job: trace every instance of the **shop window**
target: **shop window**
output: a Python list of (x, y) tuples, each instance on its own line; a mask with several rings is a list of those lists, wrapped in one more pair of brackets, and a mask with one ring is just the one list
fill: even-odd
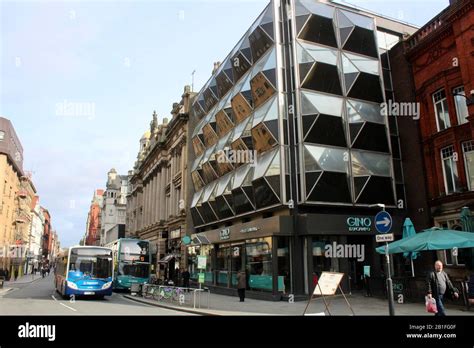
[[(288, 295), (291, 291), (290, 264), (290, 255), (289, 251), (290, 249), (290, 245), (289, 237), (277, 237), (277, 255), (278, 259), (277, 263), (278, 271), (278, 290)], [(280, 286), (283, 285), (283, 287)]]
[(273, 287), (273, 274), (272, 251), (272, 238), (270, 237), (248, 240), (247, 240), (245, 245), (246, 251), (246, 265), (248, 273), (248, 285), (251, 290), (272, 291)]
[(450, 120), (446, 95), (444, 90), (440, 90), (432, 95), (435, 112), (436, 117), (437, 131), (441, 131), (447, 128), (451, 127)]

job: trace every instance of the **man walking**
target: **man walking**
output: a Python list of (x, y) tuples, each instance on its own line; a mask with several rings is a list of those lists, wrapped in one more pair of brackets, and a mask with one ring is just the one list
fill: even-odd
[(240, 298), (240, 302), (244, 302), (245, 298), (246, 280), (246, 273), (242, 270), (238, 273), (237, 278), (238, 283), (237, 285), (238, 293)]
[(180, 274), (182, 275), (183, 283), (183, 287), (185, 288), (189, 288), (190, 274), (188, 270), (186, 269)]
[(429, 299), (434, 298), (436, 302), (438, 312), (434, 316), (444, 316), (446, 315), (444, 306), (443, 301), (447, 291), (451, 292), (455, 298), (459, 297), (458, 291), (453, 285), (447, 274), (443, 270), (443, 263), (439, 260), (435, 262), (435, 271), (431, 271), (428, 276), (427, 285), (427, 295)]

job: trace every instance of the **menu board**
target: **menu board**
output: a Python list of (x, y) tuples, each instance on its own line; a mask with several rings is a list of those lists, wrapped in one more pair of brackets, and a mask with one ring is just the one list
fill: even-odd
[(344, 273), (330, 272), (322, 272), (322, 273), (314, 290), (313, 295), (334, 295), (336, 292), (343, 277)]

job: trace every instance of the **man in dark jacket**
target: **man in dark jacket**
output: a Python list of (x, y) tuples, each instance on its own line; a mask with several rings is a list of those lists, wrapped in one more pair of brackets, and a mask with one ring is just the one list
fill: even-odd
[(180, 274), (182, 275), (183, 283), (183, 287), (185, 288), (189, 288), (190, 282), (190, 274), (188, 270), (186, 269)]
[(246, 279), (246, 275), (245, 271), (241, 270), (237, 275), (237, 280), (238, 284), (237, 285), (238, 293), (240, 298), (240, 302), (244, 302), (245, 298), (245, 291), (247, 282)]
[(427, 294), (428, 298), (434, 298), (436, 302), (438, 312), (434, 315), (439, 316), (444, 316), (446, 315), (443, 303), (444, 297), (448, 290), (455, 298), (459, 297), (458, 291), (453, 285), (447, 274), (443, 270), (443, 263), (439, 260), (435, 262), (435, 271), (431, 271), (428, 276), (427, 283)]

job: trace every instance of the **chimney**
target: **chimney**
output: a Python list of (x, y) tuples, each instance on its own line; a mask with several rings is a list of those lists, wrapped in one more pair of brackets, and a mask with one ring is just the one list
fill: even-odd
[(221, 63), (222, 62), (217, 61), (219, 62), (214, 62), (214, 66), (212, 72), (213, 75), (217, 70), (219, 67)]

